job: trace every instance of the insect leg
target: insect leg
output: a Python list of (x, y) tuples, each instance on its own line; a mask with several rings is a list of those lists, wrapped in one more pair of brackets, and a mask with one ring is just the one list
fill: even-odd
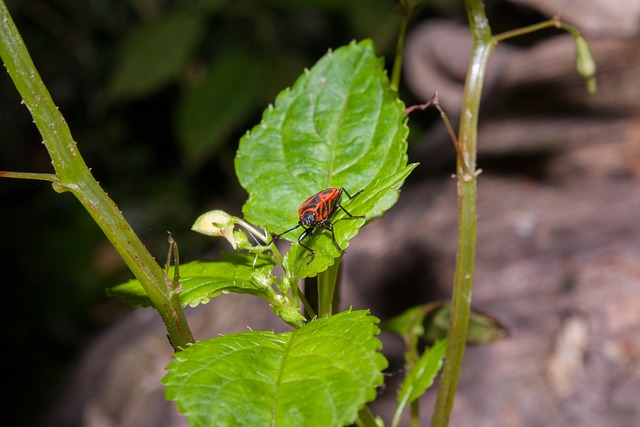
[(285, 234), (298, 228), (302, 226), (301, 224), (297, 224), (297, 225), (283, 232), (273, 236), (271, 240), (266, 244), (268, 246), (273, 243), (276, 239), (278, 239)]
[(308, 236), (312, 233), (315, 227), (304, 228), (304, 226), (302, 227), (306, 230), (298, 237), (298, 242), (300, 245), (311, 253), (311, 256), (307, 263), (308, 265), (312, 262), (315, 257), (315, 250), (303, 244), (302, 241)]
[(342, 250), (336, 241), (334, 232), (333, 225), (332, 223), (327, 223), (325, 226), (325, 228), (329, 229), (331, 231), (332, 239), (334, 245), (340, 253)]
[(362, 219), (366, 217), (364, 216), (357, 216), (353, 215), (349, 212), (341, 205), (336, 205), (341, 209), (347, 214), (349, 218), (341, 218), (344, 219)]
[(342, 190), (347, 196), (350, 199), (354, 198), (360, 194), (360, 193), (364, 190), (362, 189), (357, 192), (352, 196), (348, 193), (346, 189), (343, 186)]

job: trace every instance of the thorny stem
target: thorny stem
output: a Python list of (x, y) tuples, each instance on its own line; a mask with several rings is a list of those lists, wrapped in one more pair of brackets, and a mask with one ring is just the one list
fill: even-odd
[(171, 342), (175, 349), (181, 348), (194, 341), (176, 293), (165, 284), (165, 275), (162, 269), (143, 245), (118, 208), (93, 177), (78, 150), (65, 120), (58, 110), (37, 71), (3, 0), (0, 0), (0, 55), (8, 72), (31, 114), (52, 160), (55, 175), (14, 172), (5, 172), (4, 177), (44, 179), (53, 182), (53, 189), (58, 192), (71, 192), (82, 204), (105, 234), (141, 284), (163, 320)]

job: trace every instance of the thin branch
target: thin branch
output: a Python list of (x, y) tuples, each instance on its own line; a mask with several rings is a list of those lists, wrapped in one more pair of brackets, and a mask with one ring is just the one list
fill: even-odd
[(0, 171), (0, 178), (7, 178), (22, 179), (37, 180), (46, 181), (54, 183), (58, 183), (58, 179), (55, 174), (39, 173), (20, 172), (4, 171)]
[(471, 176), (471, 168), (462, 154), (462, 150), (455, 132), (447, 115), (439, 103), (437, 91), (435, 92), (431, 99), (425, 104), (414, 105), (406, 108), (403, 112), (405, 114), (409, 114), (414, 111), (419, 110), (424, 110), (429, 107), (432, 106), (438, 110), (447, 130), (457, 155), (458, 160), (461, 162), (465, 179), (470, 179), (467, 177)]

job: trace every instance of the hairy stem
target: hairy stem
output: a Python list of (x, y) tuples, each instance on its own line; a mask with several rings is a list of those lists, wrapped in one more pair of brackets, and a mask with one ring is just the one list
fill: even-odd
[[(102, 230), (147, 292), (154, 306), (159, 312), (164, 322), (174, 348), (183, 347), (192, 342), (193, 338), (178, 299), (162, 269), (146, 249), (115, 204), (108, 196), (93, 177), (81, 156), (65, 120), (55, 105), (36, 69), (3, 0), (0, 0), (0, 54), (7, 70), (31, 114), (52, 160), (56, 179), (48, 179), (44, 174), (39, 178), (53, 181), (53, 188), (58, 192), (70, 192), (79, 200)], [(21, 176), (15, 174), (11, 177), (38, 178), (39, 173), (32, 176), (26, 172)]]

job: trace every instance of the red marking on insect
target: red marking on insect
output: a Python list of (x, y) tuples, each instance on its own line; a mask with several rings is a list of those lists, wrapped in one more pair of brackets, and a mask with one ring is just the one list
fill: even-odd
[(340, 203), (343, 192), (350, 199), (357, 196), (360, 192), (357, 193), (352, 196), (343, 188), (328, 188), (311, 196), (301, 204), (298, 210), (299, 221), (297, 225), (275, 236), (272, 241), (291, 231), (301, 227), (304, 229), (297, 241), (300, 245), (312, 254), (307, 264), (310, 264), (315, 257), (315, 250), (306, 245), (302, 242), (306, 237), (310, 236), (316, 228), (323, 228), (331, 231), (332, 242), (339, 252), (342, 251), (335, 238), (332, 220), (339, 208), (346, 213), (348, 217), (339, 219), (361, 219), (365, 216), (356, 216), (347, 211)]

